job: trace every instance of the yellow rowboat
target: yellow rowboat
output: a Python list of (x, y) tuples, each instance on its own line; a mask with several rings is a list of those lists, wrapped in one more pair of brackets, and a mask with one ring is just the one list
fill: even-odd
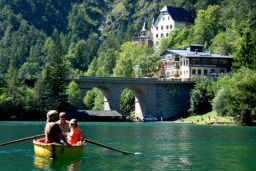
[(40, 140), (33, 140), (34, 148), (35, 155), (40, 157), (55, 158), (53, 159), (60, 158), (76, 158), (81, 157), (84, 155), (84, 151), (85, 145), (75, 145), (69, 146), (53, 143), (49, 143), (49, 144), (41, 142)]

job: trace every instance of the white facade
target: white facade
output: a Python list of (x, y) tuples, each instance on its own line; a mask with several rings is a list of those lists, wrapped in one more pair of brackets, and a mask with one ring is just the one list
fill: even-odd
[(168, 37), (169, 33), (175, 28), (175, 22), (172, 18), (167, 11), (165, 12), (161, 12), (152, 26), (151, 30), (152, 30), (153, 43), (154, 47), (159, 46), (160, 44), (160, 39)]
[[(161, 55), (162, 67), (161, 65), (162, 71), (162, 75), (165, 79), (178, 80), (194, 80), (201, 76), (205, 76), (217, 78), (218, 76), (229, 72), (231, 68), (232, 57), (226, 56), (219, 54), (211, 54), (207, 52), (199, 51), (191, 51), (188, 47), (187, 49), (175, 50), (168, 49)], [(192, 45), (189, 47), (199, 47), (198, 45), (194, 46)]]
[(154, 19), (151, 28), (152, 37), (153, 41), (153, 47), (157, 49), (160, 45), (161, 39), (166, 38), (169, 36), (170, 32), (176, 28), (181, 28), (186, 27), (186, 22), (179, 21), (175, 21), (168, 11), (168, 7), (166, 5), (165, 8), (164, 6), (155, 20)]

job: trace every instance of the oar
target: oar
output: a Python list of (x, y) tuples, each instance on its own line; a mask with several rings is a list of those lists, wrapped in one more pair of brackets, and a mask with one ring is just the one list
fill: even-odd
[(15, 143), (21, 142), (33, 139), (39, 138), (45, 136), (45, 134), (38, 134), (40, 135), (36, 135), (32, 136), (19, 139), (10, 141), (3, 143), (0, 144), (0, 146), (2, 146)]
[(111, 147), (105, 145), (91, 140), (85, 138), (84, 140), (89, 143), (99, 146), (112, 150), (120, 152), (124, 154), (134, 154), (134, 153), (126, 151), (121, 150)]

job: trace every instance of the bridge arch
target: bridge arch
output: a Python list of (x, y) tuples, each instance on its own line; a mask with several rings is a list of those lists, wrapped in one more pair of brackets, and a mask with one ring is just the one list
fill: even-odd
[[(121, 94), (122, 96), (122, 94), (125, 90), (129, 90), (133, 93), (134, 97), (134, 102), (133, 100), (134, 106), (134, 115), (136, 116), (134, 116), (138, 121), (138, 119), (141, 120), (143, 119), (143, 116), (145, 112), (145, 102), (146, 104), (145, 98), (145, 94), (139, 87), (131, 86), (126, 86), (128, 87), (124, 87), (124, 89), (123, 89)], [(121, 105), (120, 103), (120, 107), (121, 109)], [(121, 98), (121, 96), (119, 97)]]
[[(120, 97), (123, 90), (127, 88), (133, 91), (136, 97), (135, 102), (135, 115), (140, 118), (144, 115), (153, 115), (160, 120), (160, 118), (167, 119), (171, 118), (176, 117), (180, 114), (183, 114), (187, 112), (189, 106), (190, 92), (194, 85), (194, 82), (190, 81), (170, 81), (153, 79), (143, 78), (132, 78), (110, 77), (78, 77), (76, 78), (71, 78), (77, 83), (81, 93), (81, 102), (82, 104), (82, 99), (85, 95), (86, 91), (95, 87), (100, 89), (105, 97), (104, 104), (104, 110), (115, 110), (120, 113)], [(173, 92), (177, 94), (174, 97)]]

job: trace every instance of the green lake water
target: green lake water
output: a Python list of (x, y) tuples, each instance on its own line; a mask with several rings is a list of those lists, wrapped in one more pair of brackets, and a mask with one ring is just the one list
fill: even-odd
[[(134, 155), (126, 155), (90, 144), (86, 145), (86, 153), (83, 158), (75, 160), (51, 160), (39, 158), (34, 156), (32, 141), (27, 141), (0, 147), (0, 170), (4, 171), (57, 170), (78, 170), (99, 171), (103, 170), (116, 171), (134, 171), (144, 171), (193, 170), (197, 171), (202, 170), (220, 170), (229, 171), (237, 170), (239, 171), (256, 170), (256, 127), (224, 126), (201, 126), (189, 124), (179, 124), (159, 122), (160, 123), (122, 123), (110, 122), (106, 123), (92, 122), (80, 122), (80, 126), (89, 138), (112, 147), (137, 153)], [(0, 122), (1, 132), (0, 143), (11, 140), (39, 134), (43, 133), (44, 122)]]

